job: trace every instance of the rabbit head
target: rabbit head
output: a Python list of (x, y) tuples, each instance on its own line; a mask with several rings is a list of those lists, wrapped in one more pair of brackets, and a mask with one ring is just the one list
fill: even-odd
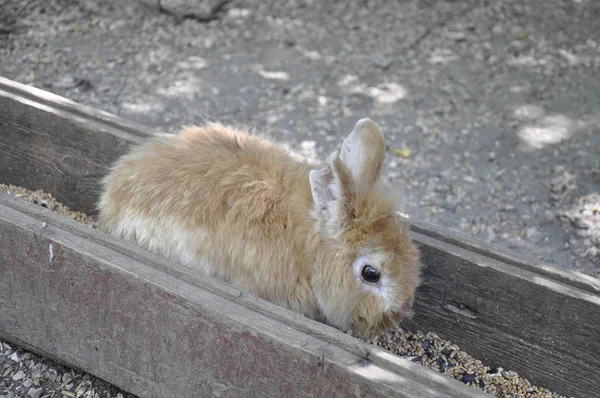
[(383, 135), (377, 125), (369, 119), (360, 119), (343, 143), (340, 151), (336, 151), (329, 156), (323, 168), (311, 171), (309, 179), (314, 203), (312, 211), (320, 243), (316, 251), (312, 282), (312, 287), (321, 311), (329, 324), (342, 330), (351, 330), (360, 334), (370, 334), (383, 332), (401, 320), (411, 317), (413, 297), (420, 280), (420, 253), (410, 240), (407, 226), (397, 211), (394, 198), (386, 190), (381, 181), (380, 176), (385, 154), (385, 144)]

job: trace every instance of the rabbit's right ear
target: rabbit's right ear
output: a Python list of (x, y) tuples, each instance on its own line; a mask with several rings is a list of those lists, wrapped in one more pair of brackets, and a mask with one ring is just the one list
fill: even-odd
[(370, 190), (374, 183), (379, 179), (385, 156), (385, 142), (383, 134), (377, 125), (371, 120), (367, 118), (363, 118), (358, 121), (349, 135), (343, 142), (340, 157), (342, 162), (349, 168), (357, 186), (357, 190), (362, 192)]
[(317, 170), (312, 170), (309, 175), (310, 185), (314, 203), (313, 211), (315, 212), (322, 230), (329, 235), (336, 235), (343, 231), (346, 226), (354, 219), (354, 212), (355, 185), (350, 171), (341, 160), (337, 150), (328, 157), (327, 164), (324, 168)]

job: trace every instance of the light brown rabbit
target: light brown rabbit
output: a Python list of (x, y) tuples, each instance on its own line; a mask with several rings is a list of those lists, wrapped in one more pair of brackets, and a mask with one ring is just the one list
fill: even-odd
[(360, 119), (343, 143), (340, 151), (333, 152), (322, 169), (313, 169), (307, 164), (294, 160), (287, 152), (265, 139), (219, 124), (211, 123), (198, 127), (185, 127), (176, 135), (153, 138), (119, 159), (103, 182), (103, 192), (98, 204), (100, 229), (277, 304), (345, 331), (351, 330), (366, 335), (382, 332), (404, 318), (411, 316), (413, 297), (420, 280), (420, 255), (408, 236), (408, 227), (395, 208), (396, 201), (381, 183), (380, 174), (385, 154), (384, 138), (377, 125), (369, 119)]

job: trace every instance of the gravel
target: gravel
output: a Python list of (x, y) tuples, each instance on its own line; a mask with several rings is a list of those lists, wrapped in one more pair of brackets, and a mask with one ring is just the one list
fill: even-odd
[[(135, 398), (135, 396), (124, 392), (100, 379), (59, 364), (47, 359), (26, 351), (17, 346), (4, 341), (0, 341), (0, 371), (2, 376), (0, 386), (0, 398), (48, 398), (52, 397), (69, 398)], [(0, 185), (0, 190), (4, 190), (9, 187)]]
[[(498, 397), (556, 398), (563, 397), (541, 387), (533, 386), (529, 381), (520, 377), (516, 372), (487, 366), (450, 341), (444, 340), (434, 333), (410, 332), (398, 326), (383, 334), (366, 341), (399, 356), (408, 357), (415, 362), (461, 381), (465, 384)], [(5, 394), (24, 392), (33, 384), (37, 387), (28, 390), (28, 395), (49, 392), (46, 396), (84, 397), (89, 398), (114, 397), (115, 387), (107, 387), (106, 383), (90, 375), (82, 374), (25, 351), (15, 349), (8, 343), (0, 341), (0, 371), (3, 375), (3, 382), (0, 386), (0, 398)], [(55, 200), (52, 195), (41, 190), (33, 191), (17, 186), (0, 184), (0, 192), (4, 192), (39, 205), (88, 225), (93, 228), (97, 228), (96, 220), (83, 213), (75, 211)], [(120, 397), (133, 397), (133, 394)]]
[(595, 261), (600, 260), (600, 194), (595, 193), (579, 198), (573, 207), (558, 214), (565, 220), (566, 228), (570, 228), (579, 239), (571, 239), (570, 244), (574, 251), (582, 258), (589, 258)]

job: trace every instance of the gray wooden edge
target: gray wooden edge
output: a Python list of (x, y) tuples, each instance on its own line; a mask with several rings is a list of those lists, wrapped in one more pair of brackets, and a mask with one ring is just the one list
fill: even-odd
[(524, 269), (534, 272), (540, 276), (560, 282), (562, 282), (594, 294), (600, 294), (600, 279), (574, 271), (563, 270), (545, 263), (533, 257), (483, 240), (456, 230), (442, 227), (426, 222), (415, 220), (412, 222), (411, 229), (420, 234), (428, 236), (485, 256)]
[(476, 397), (485, 395), (450, 378), (393, 355), (329, 327), (239, 291), (224, 283), (201, 275), (41, 207), (0, 193), (0, 335), (27, 348), (96, 375), (126, 390), (143, 397), (252, 396), (331, 396)]
[(50, 112), (64, 112), (69, 113), (71, 119), (92, 126), (96, 126), (108, 130), (116, 131), (120, 134), (124, 133), (143, 138), (154, 133), (154, 130), (146, 126), (85, 105), (80, 104), (66, 98), (38, 88), (16, 82), (4, 77), (0, 76), (0, 88), (4, 96), (11, 96), (40, 109)]
[[(417, 296), (414, 326), (450, 339), (491, 366), (501, 366), (515, 370), (535, 383), (561, 393), (591, 398), (600, 388), (600, 379), (595, 376), (600, 356), (600, 329), (599, 280), (575, 273), (561, 271), (528, 257), (459, 233), (413, 220), (413, 237), (422, 250), (425, 264), (424, 283)], [(97, 112), (71, 102), (54, 107), (46, 92), (0, 79), (0, 106), (9, 111), (0, 115), (0, 154), (7, 154), (7, 159), (0, 158), (0, 174), (7, 176), (5, 181), (37, 189), (42, 188), (50, 191), (60, 200), (79, 210), (93, 212), (97, 181), (111, 163), (131, 145), (152, 134), (148, 128), (139, 130), (122, 119), (105, 114), (101, 118), (85, 116), (86, 112)], [(61, 157), (68, 156), (71, 162), (65, 166), (58, 166)]]

